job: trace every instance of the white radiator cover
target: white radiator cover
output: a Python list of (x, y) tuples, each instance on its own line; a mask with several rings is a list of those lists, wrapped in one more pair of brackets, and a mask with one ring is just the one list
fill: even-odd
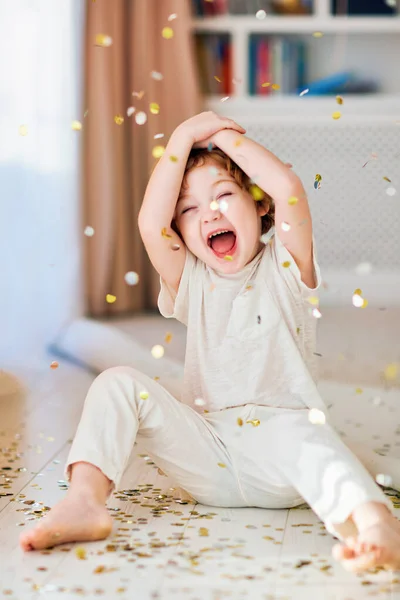
[[(351, 304), (353, 290), (360, 287), (371, 305), (384, 307), (400, 305), (400, 178), (399, 167), (400, 145), (400, 122), (393, 118), (378, 118), (375, 123), (373, 117), (356, 118), (345, 123), (331, 119), (299, 120), (295, 119), (242, 117), (234, 119), (246, 128), (246, 135), (254, 139), (276, 154), (280, 159), (293, 165), (293, 169), (300, 177), (307, 191), (312, 214), (318, 257), (326, 287), (321, 296), (321, 303), (327, 305), (340, 305)], [(372, 269), (369, 275), (357, 275), (356, 268), (360, 263), (371, 263)], [(321, 187), (318, 191), (314, 189), (314, 180), (317, 173), (322, 175)], [(388, 195), (387, 190), (390, 186), (396, 189), (395, 195)], [(377, 156), (363, 168), (374, 152)], [(332, 102), (332, 112), (339, 108)], [(388, 177), (392, 183), (385, 181), (383, 177)]]

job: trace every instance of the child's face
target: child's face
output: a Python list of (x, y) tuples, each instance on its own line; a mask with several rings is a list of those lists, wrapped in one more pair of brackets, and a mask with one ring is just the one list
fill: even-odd
[[(261, 217), (268, 212), (263, 204), (254, 200), (250, 193), (241, 188), (227, 171), (211, 160), (202, 166), (196, 167), (186, 175), (187, 188), (182, 191), (176, 207), (174, 218), (183, 240), (190, 251), (201, 260), (217, 271), (229, 274), (238, 272), (256, 256), (263, 246), (261, 240)], [(220, 235), (210, 239), (210, 234), (216, 230), (228, 230), (230, 233)], [(213, 201), (219, 203), (217, 210), (213, 210), (217, 204), (210, 206)]]

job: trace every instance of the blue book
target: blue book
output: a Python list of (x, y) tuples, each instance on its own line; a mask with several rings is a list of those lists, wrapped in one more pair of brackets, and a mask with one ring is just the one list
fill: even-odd
[(249, 82), (248, 80), (249, 94), (251, 95), (255, 95), (255, 82), (256, 78), (255, 75), (257, 67), (256, 61), (257, 49), (257, 39), (253, 36), (251, 36), (250, 41), (248, 62), (249, 66), (248, 70)]
[(339, 88), (343, 88), (349, 82), (353, 81), (354, 77), (351, 72), (342, 72), (327, 77), (310, 83), (306, 83), (303, 87), (297, 89), (298, 94), (305, 89), (309, 89), (308, 95), (321, 95), (335, 93)]

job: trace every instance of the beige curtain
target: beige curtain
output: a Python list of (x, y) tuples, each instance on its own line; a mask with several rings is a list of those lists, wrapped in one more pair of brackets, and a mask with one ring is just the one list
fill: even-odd
[[(165, 144), (178, 123), (203, 110), (194, 57), (194, 43), (190, 30), (191, 0), (87, 0), (86, 60), (85, 81), (85, 111), (88, 111), (83, 121), (84, 148), (83, 157), (83, 212), (84, 226), (92, 226), (96, 233), (91, 237), (84, 236), (85, 252), (86, 304), (87, 315), (96, 317), (154, 308), (159, 290), (159, 278), (148, 259), (138, 231), (137, 218), (148, 180), (157, 160), (152, 157), (152, 147)], [(135, 113), (128, 118), (127, 109), (131, 106), (146, 113), (148, 120), (143, 126), (135, 123)], [(129, 270), (139, 274), (139, 283), (134, 286), (127, 285), (124, 277)], [(97, 34), (110, 36), (112, 44), (108, 46), (95, 45)], [(174, 33), (170, 40), (162, 36), (163, 27), (171, 27)], [(149, 104), (156, 103), (160, 106), (159, 114), (151, 114)], [(116, 296), (116, 301), (110, 305), (106, 300), (107, 293)], [(152, 78), (152, 71), (162, 73), (162, 81)], [(123, 124), (117, 125), (114, 119), (117, 114), (124, 118)], [(164, 133), (164, 139), (153, 139), (156, 133)], [(175, 19), (168, 21), (170, 14), (178, 15)], [(163, 202), (161, 189), (158, 202)], [(140, 99), (132, 93), (143, 94)]]

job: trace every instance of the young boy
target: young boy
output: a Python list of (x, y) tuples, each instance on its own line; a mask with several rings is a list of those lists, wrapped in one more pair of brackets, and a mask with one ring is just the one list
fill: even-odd
[[(140, 437), (153, 460), (199, 503), (218, 506), (256, 506), (268, 508), (287, 508), (307, 501), (332, 533), (345, 543), (334, 546), (334, 555), (348, 570), (359, 571), (380, 564), (392, 569), (400, 568), (400, 524), (391, 512), (391, 504), (363, 466), (330, 426), (310, 423), (309, 408), (324, 416), (325, 406), (315, 385), (315, 336), (314, 295), (321, 282), (313, 248), (312, 225), (306, 194), (299, 178), (272, 153), (241, 134), (246, 131), (234, 122), (207, 111), (188, 120), (176, 129), (148, 184), (139, 219), (139, 228), (150, 259), (161, 277), (159, 308), (164, 316), (177, 318), (188, 326), (184, 386), (180, 403), (159, 384), (128, 366), (107, 370), (97, 378), (88, 392), (82, 417), (66, 466), (66, 476), (72, 481), (66, 498), (53, 508), (40, 525), (20, 537), (25, 551), (68, 541), (103, 539), (111, 532), (111, 520), (104, 505), (111, 490), (119, 484), (135, 440)], [(364, 453), (371, 474), (376, 474), (386, 458)]]

